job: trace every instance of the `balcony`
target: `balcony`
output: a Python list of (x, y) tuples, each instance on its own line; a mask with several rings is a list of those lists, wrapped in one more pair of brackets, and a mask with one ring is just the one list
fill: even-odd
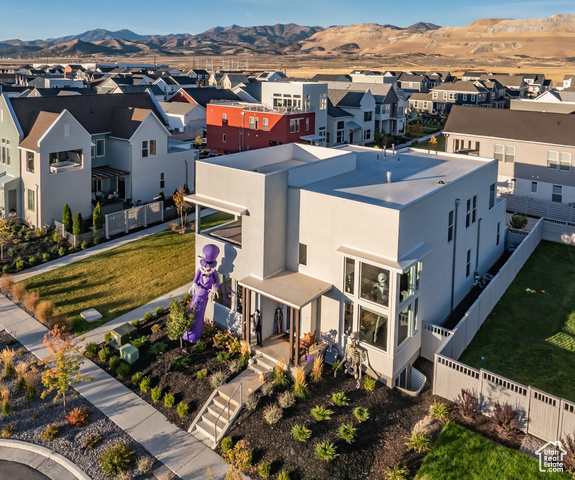
[(75, 151), (67, 151), (50, 153), (50, 158), (49, 165), (51, 174), (60, 173), (80, 168), (82, 168), (82, 158), (83, 160), (82, 150)]

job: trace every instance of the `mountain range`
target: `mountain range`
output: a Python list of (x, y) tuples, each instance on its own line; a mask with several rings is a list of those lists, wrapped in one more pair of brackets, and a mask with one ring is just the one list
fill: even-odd
[(374, 56), (392, 54), (420, 54), (450, 56), (480, 56), (487, 55), (530, 56), (550, 58), (575, 57), (575, 15), (555, 15), (549, 18), (514, 19), (482, 19), (462, 27), (440, 27), (432, 23), (420, 22), (405, 28), (387, 24), (368, 23), (324, 28), (320, 26), (301, 26), (294, 23), (246, 27), (235, 25), (224, 27), (215, 27), (198, 34), (140, 35), (129, 30), (110, 31), (102, 29), (91, 30), (78, 35), (71, 35), (43, 40), (23, 41), (16, 39), (0, 41), (0, 56), (27, 58), (111, 56), (168, 55), (227, 55), (258, 54), (293, 55), (310, 54), (334, 56), (345, 54), (370, 55)]

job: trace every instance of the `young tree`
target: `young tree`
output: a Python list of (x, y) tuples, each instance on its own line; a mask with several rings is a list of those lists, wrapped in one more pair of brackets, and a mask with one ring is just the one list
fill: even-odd
[(0, 257), (1, 261), (4, 261), (4, 248), (9, 245), (14, 235), (9, 221), (0, 218)]
[(81, 213), (77, 212), (74, 216), (72, 232), (75, 235), (79, 235), (83, 233), (83, 221)]
[(67, 203), (64, 205), (63, 212), (62, 223), (64, 224), (65, 230), (66, 231), (70, 233), (72, 232), (72, 212), (70, 207)]
[[(437, 140), (435, 136), (436, 135), (432, 135), (430, 139), (429, 138), (429, 143), (428, 145), (430, 149), (431, 147), (436, 150), (437, 150)], [(428, 153), (430, 153), (429, 150), (428, 148)]]
[(94, 209), (93, 214), (93, 220), (94, 230), (99, 230), (103, 228), (103, 220), (102, 216), (100, 203), (98, 202)]
[(186, 207), (186, 203), (184, 198), (186, 193), (185, 192), (185, 188), (181, 187), (177, 189), (172, 198), (173, 198), (178, 214), (180, 217), (181, 224), (181, 228), (182, 232), (185, 231), (184, 212)]
[(71, 384), (76, 385), (83, 381), (92, 381), (90, 377), (83, 376), (80, 367), (83, 360), (81, 353), (81, 347), (75, 337), (65, 331), (65, 327), (56, 326), (44, 336), (43, 345), (52, 353), (38, 363), (46, 367), (42, 374), (42, 384), (46, 387), (41, 396), (44, 398), (53, 391), (56, 391), (55, 402), (62, 396), (64, 411), (66, 415), (66, 394)]
[(183, 348), (183, 343), (182, 336), (190, 327), (194, 319), (193, 315), (189, 315), (187, 312), (187, 307), (182, 303), (172, 298), (170, 304), (170, 313), (167, 320), (167, 328), (168, 338), (171, 340), (177, 340), (179, 337), (180, 343), (180, 348)]

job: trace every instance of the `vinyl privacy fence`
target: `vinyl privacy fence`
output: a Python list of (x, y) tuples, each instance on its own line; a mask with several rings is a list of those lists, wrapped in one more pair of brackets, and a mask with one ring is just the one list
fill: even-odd
[(136, 207), (110, 214), (105, 216), (105, 232), (106, 238), (121, 233), (127, 233), (133, 229), (144, 227), (157, 222), (162, 222), (164, 219), (164, 214), (163, 201), (156, 202)]

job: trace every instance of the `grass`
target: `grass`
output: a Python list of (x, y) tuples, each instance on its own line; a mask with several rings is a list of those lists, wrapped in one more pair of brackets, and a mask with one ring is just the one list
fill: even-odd
[(461, 480), (463, 471), (465, 479), (474, 480), (566, 480), (572, 477), (565, 473), (540, 472), (537, 459), (526, 455), (516, 450), (509, 449), (453, 423), (448, 421), (435, 445), (426, 457), (414, 480)]
[(575, 400), (575, 381), (572, 377), (572, 366), (575, 361), (575, 288), (575, 248), (552, 242), (542, 241), (516, 277), (461, 357), (460, 361), (477, 368), (484, 368), (519, 382), (571, 400)]
[[(73, 330), (75, 334), (82, 334), (155, 299), (193, 280), (195, 265), (195, 233), (181, 235), (168, 231), (164, 231), (37, 276), (24, 282), (28, 290), (38, 289), (42, 299), (54, 301), (56, 315), (65, 314), (74, 322)], [(230, 220), (230, 215), (218, 213), (202, 218), (202, 228), (209, 228)], [(102, 319), (90, 324), (80, 317), (80, 312), (89, 308), (96, 308), (102, 315)]]

